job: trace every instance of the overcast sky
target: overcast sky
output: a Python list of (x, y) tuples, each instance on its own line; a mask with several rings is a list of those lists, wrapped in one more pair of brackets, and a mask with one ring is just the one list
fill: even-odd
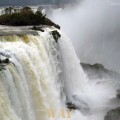
[[(18, 5), (16, 6), (27, 5), (33, 5), (46, 4), (62, 4), (66, 3), (64, 4), (69, 3), (74, 1), (72, 0), (0, 0), (0, 6), (13, 6)], [(77, 0), (73, 0), (75, 1)]]

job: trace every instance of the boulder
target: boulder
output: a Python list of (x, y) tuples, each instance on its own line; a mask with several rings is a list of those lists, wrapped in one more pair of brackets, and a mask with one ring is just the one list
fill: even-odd
[(78, 108), (71, 102), (67, 102), (66, 104), (68, 109), (72, 110), (76, 110)]

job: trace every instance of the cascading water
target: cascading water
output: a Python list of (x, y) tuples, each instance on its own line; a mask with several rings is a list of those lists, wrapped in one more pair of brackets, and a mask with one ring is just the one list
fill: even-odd
[[(113, 107), (115, 105), (109, 105), (109, 100), (114, 97), (116, 88), (116, 84), (114, 85), (115, 82), (106, 80), (98, 84), (98, 80), (94, 81), (89, 81), (82, 69), (79, 60), (76, 55), (73, 47), (71, 43), (65, 35), (60, 31), (61, 37), (57, 43), (54, 39), (50, 31), (54, 30), (54, 28), (45, 28), (45, 32), (39, 32), (35, 35), (11, 35), (7, 36), (7, 35), (0, 36), (0, 59), (6, 59), (9, 55), (10, 64), (6, 66), (6, 70), (0, 71), (0, 120), (51, 120), (55, 119), (48, 116), (48, 109), (54, 109), (57, 114), (57, 110), (64, 109), (66, 110), (65, 106), (65, 102), (72, 102), (78, 109), (72, 112), (71, 120), (89, 120), (91, 117), (91, 120), (103, 120), (105, 114), (108, 109)], [(58, 118), (54, 118), (59, 120), (68, 119), (62, 117)]]
[[(1, 80), (0, 86), (1, 84), (0, 91), (0, 96), (1, 94), (0, 103), (0, 108), (1, 108), (0, 112), (1, 120), (19, 120), (17, 119), (26, 120), (46, 120), (47, 118), (47, 109), (52, 108), (56, 108), (56, 110), (59, 104), (60, 106), (59, 90), (58, 92), (59, 86), (58, 88), (57, 82), (59, 79), (59, 63), (57, 59), (57, 52), (55, 40), (48, 34), (46, 34), (42, 36), (25, 35), (24, 37), (14, 36), (6, 36), (0, 37), (0, 49), (1, 53), (3, 53), (10, 56), (10, 60), (11, 62), (12, 63), (7, 66), (5, 71), (2, 71), (0, 75)], [(27, 42), (29, 43), (24, 43)]]
[[(41, 120), (45, 120), (47, 115), (47, 109), (52, 108), (50, 109), (54, 108), (58, 109), (60, 104), (60, 85), (58, 84), (60, 80), (59, 76), (60, 72), (59, 64), (60, 64), (57, 58), (59, 54), (56, 42), (50, 34), (44, 33), (44, 34), (36, 36), (30, 35), (26, 35), (22, 37), (16, 36), (4, 36), (0, 37), (1, 41), (0, 44), (1, 48), (0, 52), (6, 56), (1, 56), (3, 57), (10, 56), (11, 65), (10, 63), (6, 68), (6, 70), (1, 72), (1, 100), (2, 100), (3, 97), (3, 103), (1, 102), (1, 119), (11, 119), (34, 120), (36, 119)], [(67, 90), (65, 91), (68, 97), (71, 97), (72, 93), (72, 89), (76, 89), (74, 88), (76, 87), (72, 88), (74, 82), (73, 81), (77, 75), (75, 75), (79, 73), (73, 74), (68, 72), (74, 72), (74, 69), (72, 68), (69, 69), (69, 64), (64, 64), (66, 67), (65, 66), (61, 75), (62, 81), (66, 83), (63, 85)], [(61, 49), (61, 56), (63, 56), (62, 63), (66, 62), (63, 60), (69, 60), (69, 57), (73, 57), (68, 54), (63, 54), (62, 49), (63, 51), (67, 44), (66, 44), (60, 40), (59, 48)], [(69, 84), (69, 79), (72, 82), (68, 88), (67, 87), (66, 85)], [(74, 64), (72, 59), (70, 63), (70, 65)], [(75, 63), (79, 66), (79, 62)], [(65, 56), (68, 57), (68, 59), (64, 58)], [(72, 46), (70, 45), (70, 46), (72, 50)], [(81, 69), (79, 70), (83, 73)], [(66, 82), (63, 80), (66, 79)], [(63, 48), (62, 46), (63, 43)]]

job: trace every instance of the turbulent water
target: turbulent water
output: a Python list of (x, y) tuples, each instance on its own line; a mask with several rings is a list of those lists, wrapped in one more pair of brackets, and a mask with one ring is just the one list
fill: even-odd
[[(9, 58), (11, 63), (5, 67), (6, 70), (0, 71), (0, 120), (50, 120), (57, 119), (61, 120), (65, 119), (76, 120), (103, 120), (105, 115), (108, 110), (115, 107), (114, 100), (110, 101), (116, 97), (116, 90), (118, 86), (118, 82), (108, 79), (99, 79), (92, 81), (89, 80), (80, 65), (80, 61), (77, 57), (72, 44), (66, 36), (60, 31), (61, 37), (58, 41), (58, 43), (56, 43), (50, 31), (54, 28), (46, 28), (44, 33), (40, 32), (36, 35), (27, 35), (17, 36), (19, 35), (0, 36), (0, 59), (4, 59)], [(66, 119), (62, 113), (62, 116), (58, 118), (59, 111), (64, 109), (65, 111), (69, 112), (67, 109), (65, 103), (67, 102), (71, 102), (77, 106), (77, 110), (73, 111), (71, 117)], [(55, 113), (55, 118), (48, 115), (50, 109), (54, 109)]]

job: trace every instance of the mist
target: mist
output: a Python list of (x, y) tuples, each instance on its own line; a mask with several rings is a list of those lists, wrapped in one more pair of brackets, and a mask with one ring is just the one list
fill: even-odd
[(82, 62), (91, 63), (89, 64), (99, 63), (103, 64), (106, 68), (119, 72), (120, 72), (120, 45), (120, 2), (117, 0), (112, 1), (112, 0), (106, 1), (108, 0), (84, 0), (80, 2), (78, 6), (70, 8), (67, 8), (63, 10), (55, 11), (51, 17), (54, 21), (60, 25), (62, 30), (69, 36), (72, 41), (78, 56)]

